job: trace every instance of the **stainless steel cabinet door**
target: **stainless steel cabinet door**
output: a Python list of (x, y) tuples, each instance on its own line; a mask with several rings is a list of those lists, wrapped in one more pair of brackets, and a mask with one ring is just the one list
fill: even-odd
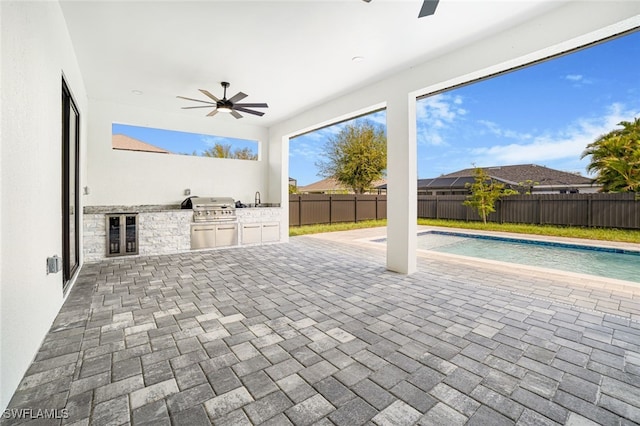
[(214, 248), (216, 245), (216, 227), (213, 223), (208, 225), (191, 225), (191, 249), (195, 249)]
[(238, 224), (225, 224), (223, 225), (217, 225), (216, 230), (215, 243), (216, 247), (233, 246), (238, 244)]

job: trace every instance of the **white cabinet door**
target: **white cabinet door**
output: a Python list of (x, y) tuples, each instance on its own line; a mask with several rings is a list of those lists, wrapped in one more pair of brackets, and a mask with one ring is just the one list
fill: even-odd
[(259, 223), (252, 224), (246, 224), (242, 225), (242, 244), (258, 244), (262, 242), (262, 225)]
[(262, 224), (262, 242), (272, 242), (280, 240), (280, 231), (278, 222), (271, 223), (266, 223)]

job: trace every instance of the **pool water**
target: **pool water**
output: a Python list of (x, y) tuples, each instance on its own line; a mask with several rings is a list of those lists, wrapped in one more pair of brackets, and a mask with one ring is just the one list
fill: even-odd
[(554, 269), (624, 280), (636, 282), (640, 282), (640, 251), (633, 251), (548, 242), (543, 242), (488, 236), (483, 236), (435, 231), (430, 231), (418, 234), (417, 245), (419, 249), (520, 264)]

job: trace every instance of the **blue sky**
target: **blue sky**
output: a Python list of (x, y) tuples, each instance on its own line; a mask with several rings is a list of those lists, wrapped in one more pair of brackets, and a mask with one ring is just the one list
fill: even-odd
[[(417, 104), (418, 149), (418, 174), (420, 178), (434, 177), (469, 167), (533, 163), (561, 170), (586, 174), (588, 159), (580, 160), (580, 156), (586, 146), (600, 135), (615, 129), (618, 122), (640, 116), (640, 31), (632, 34), (567, 55), (474, 84), (422, 99)], [(344, 123), (290, 140), (290, 176), (298, 180), (298, 186), (306, 185), (321, 179), (314, 164), (323, 154), (323, 146), (327, 138), (339, 132)], [(381, 111), (369, 117), (374, 121), (384, 125), (386, 115)]]
[(237, 149), (250, 148), (254, 154), (258, 152), (258, 145), (257, 141), (253, 141), (224, 137), (159, 129), (150, 128), (112, 123), (112, 134), (123, 134), (139, 140), (165, 149), (177, 154), (186, 154), (190, 155), (195, 152), (199, 156), (204, 151), (212, 147), (217, 143), (224, 145), (232, 145), (232, 150)]
[[(513, 164), (537, 164), (561, 170), (586, 174), (588, 159), (580, 160), (580, 156), (587, 145), (599, 136), (612, 130), (621, 121), (640, 116), (640, 31), (586, 49), (477, 83), (419, 100), (417, 105), (418, 155), (418, 177), (423, 178), (434, 177), (473, 166), (493, 166)], [(217, 143), (232, 144), (234, 148), (257, 147), (255, 142), (220, 137), (113, 124), (113, 134), (122, 133), (177, 153), (199, 153)], [(323, 148), (328, 138), (338, 133), (346, 123), (341, 123), (290, 140), (289, 176), (297, 180), (300, 186), (320, 180), (315, 163), (323, 157)], [(384, 127), (386, 118), (384, 110), (366, 117)]]

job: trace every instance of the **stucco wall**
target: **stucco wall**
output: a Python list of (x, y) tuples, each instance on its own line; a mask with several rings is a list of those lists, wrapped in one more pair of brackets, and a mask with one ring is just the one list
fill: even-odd
[[(63, 301), (62, 273), (46, 274), (46, 258), (55, 254), (62, 255), (61, 192), (61, 76), (64, 75), (80, 111), (81, 136), (86, 136), (87, 103), (83, 83), (59, 5), (55, 2), (13, 2), (1, 1), (0, 6), (1, 49), (2, 54), (0, 99), (2, 139), (0, 192), (1, 196), (0, 237), (1, 249), (0, 266), (0, 408), (4, 409), (42, 341)], [(86, 148), (86, 139), (82, 137), (81, 152)]]
[[(243, 125), (231, 117), (220, 117), (188, 116), (184, 114), (168, 114), (157, 111), (91, 100), (89, 105), (91, 113), (89, 126), (88, 177), (85, 185), (89, 187), (89, 193), (86, 197), (87, 205), (117, 205), (176, 204), (185, 199), (184, 190), (190, 188), (191, 195), (208, 196), (228, 196), (246, 203), (253, 203), (255, 192), (260, 190), (263, 202), (280, 202), (278, 193), (274, 198), (268, 192), (268, 174), (269, 150), (265, 148), (268, 135), (267, 129), (257, 126)], [(131, 125), (245, 139), (258, 141), (260, 146), (260, 161), (222, 159), (117, 150), (113, 150), (111, 140), (113, 123), (127, 124)]]

